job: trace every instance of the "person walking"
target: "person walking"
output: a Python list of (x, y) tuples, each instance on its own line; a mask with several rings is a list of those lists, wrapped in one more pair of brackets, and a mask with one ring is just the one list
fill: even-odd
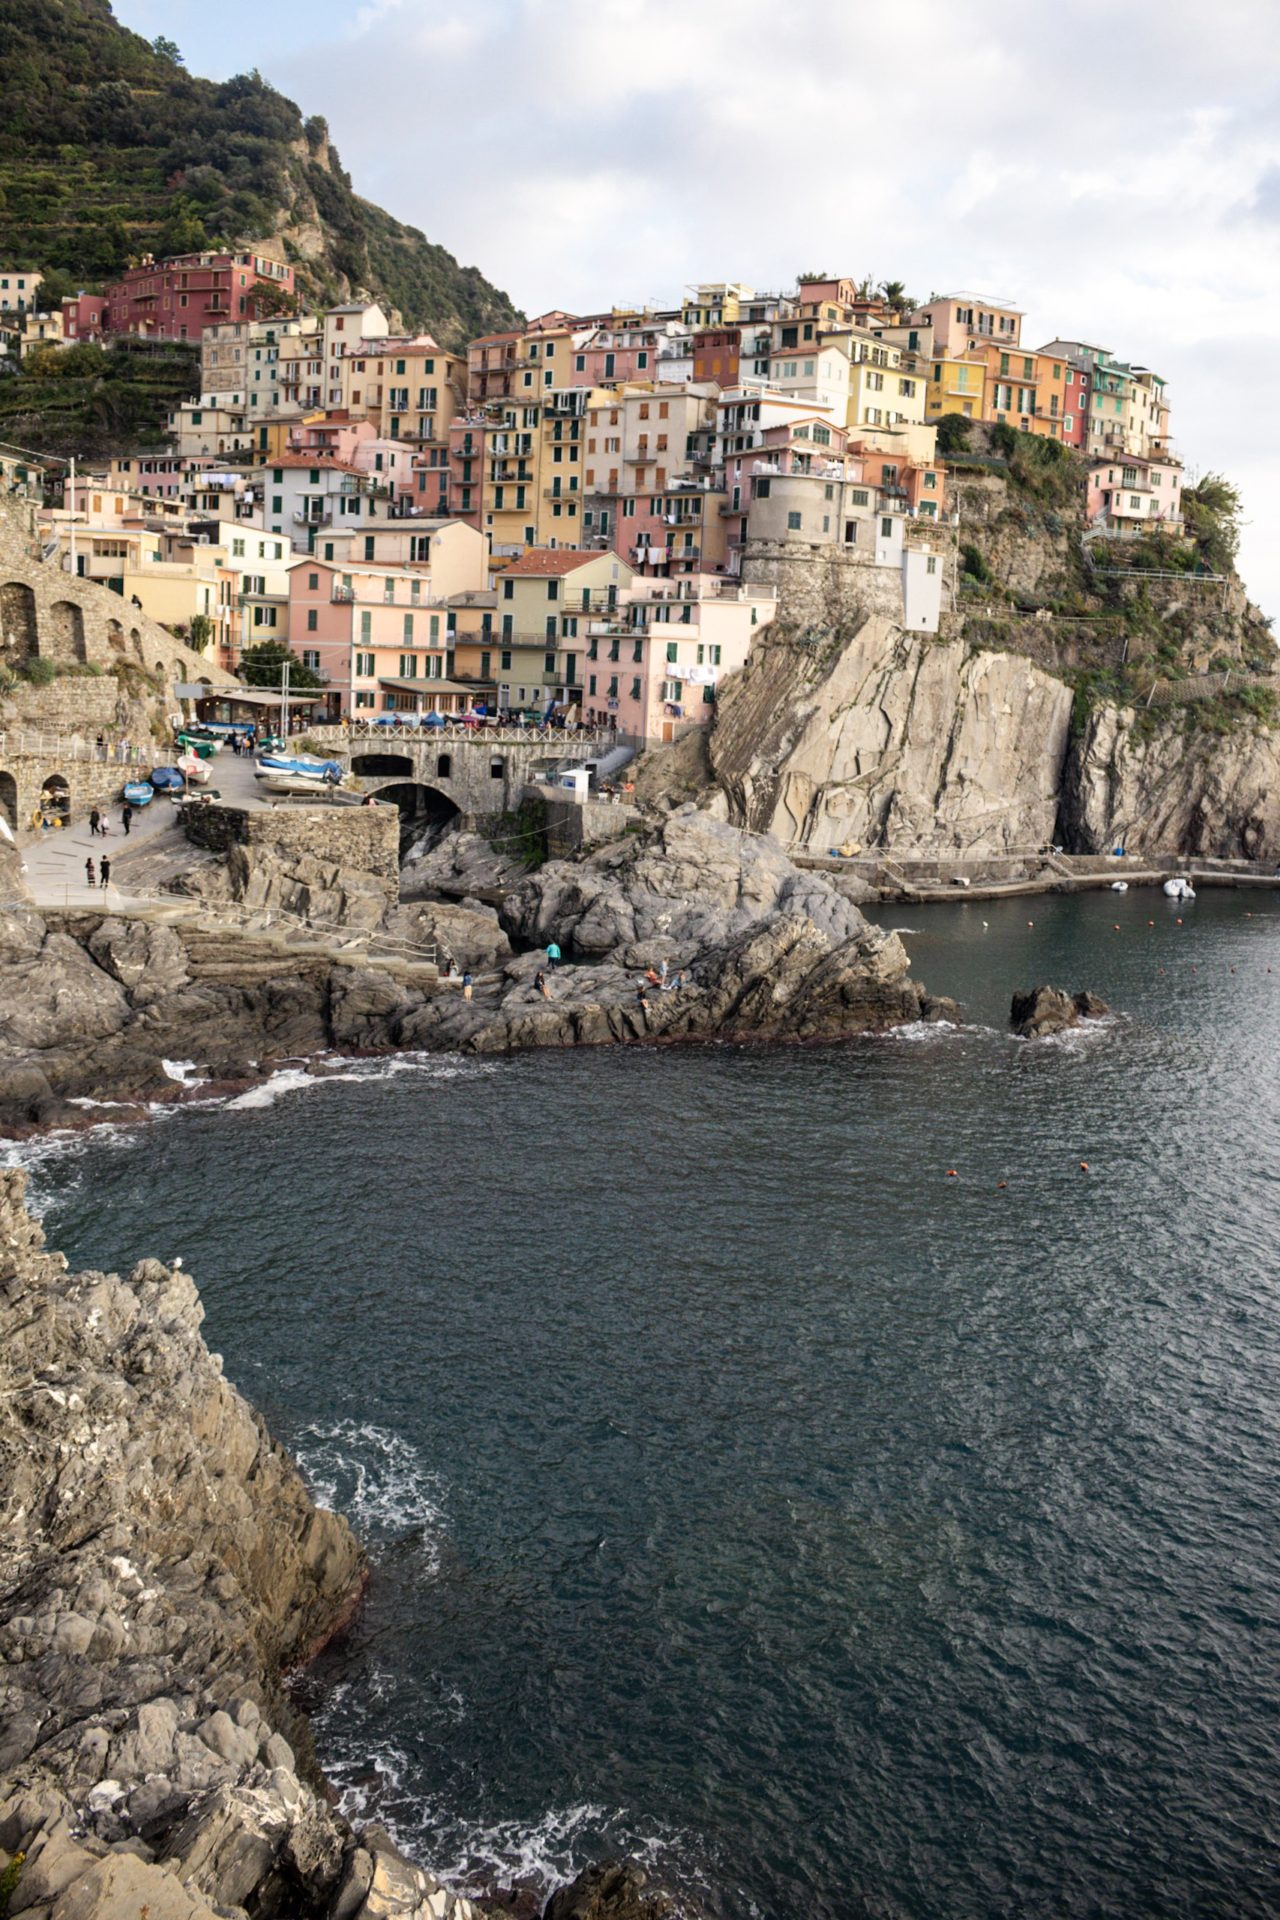
[(87, 883), (90, 888), (96, 888), (96, 879), (94, 862), (91, 856), (85, 862)]
[(549, 968), (553, 971), (558, 967), (561, 959), (561, 950), (554, 940), (547, 945), (546, 956)]
[(127, 837), (130, 832), (133, 813), (132, 805), (127, 802), (123, 805), (121, 818), (123, 833)]
[(91, 810), (89, 817), (89, 827), (91, 836), (97, 836), (99, 832), (100, 820), (99, 810), (95, 808)]
[(464, 971), (462, 978), (463, 999), (471, 1002), (473, 995), (473, 977), (470, 971)]
[(100, 885), (104, 890), (109, 886), (111, 865), (109, 857), (104, 854), (100, 861)]

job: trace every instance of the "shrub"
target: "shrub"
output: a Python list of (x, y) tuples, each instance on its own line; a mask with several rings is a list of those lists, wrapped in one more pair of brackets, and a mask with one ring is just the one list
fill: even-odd
[(949, 413), (942, 416), (937, 424), (937, 450), (944, 455), (959, 451), (968, 446), (971, 438), (972, 424), (970, 419), (961, 414)]
[(961, 553), (963, 572), (980, 583), (989, 584), (992, 578), (989, 566), (981, 550), (971, 543), (964, 543), (961, 547)]
[(37, 687), (46, 687), (53, 682), (57, 674), (57, 669), (54, 661), (41, 657), (36, 657), (25, 663), (19, 670), (23, 678), (31, 685)]

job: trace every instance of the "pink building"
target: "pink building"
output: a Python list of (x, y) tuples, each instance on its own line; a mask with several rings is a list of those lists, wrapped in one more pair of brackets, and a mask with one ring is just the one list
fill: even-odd
[(1149, 530), (1181, 531), (1183, 523), (1182, 500), (1183, 472), (1181, 462), (1170, 455), (1147, 457), (1126, 453), (1097, 456), (1089, 466), (1085, 514), (1091, 526), (1116, 534), (1137, 536)]
[(583, 701), (586, 719), (613, 724), (648, 747), (668, 743), (696, 727), (709, 726), (714, 715), (717, 686), (723, 677), (744, 664), (753, 641), (775, 615), (777, 594), (770, 588), (741, 586), (714, 575), (693, 575), (670, 581), (635, 581), (630, 602), (619, 609), (618, 617), (589, 623)]
[(295, 651), (329, 682), (328, 701), (332, 715), (413, 710), (432, 704), (432, 684), (448, 680), (454, 624), (448, 597), (487, 586), (488, 572), (484, 536), (459, 522), (432, 523), (429, 537), (417, 536), (428, 557), (414, 564), (338, 563), (308, 557), (290, 571), (290, 637)]
[(934, 298), (908, 317), (910, 325), (932, 326), (933, 351), (935, 356), (953, 358), (962, 356), (971, 339), (980, 342), (993, 341), (1004, 347), (1019, 345), (1022, 313), (1005, 301), (990, 299), (968, 291)]
[(232, 320), (258, 318), (261, 292), (266, 289), (290, 295), (294, 292), (294, 268), (266, 256), (247, 251), (192, 253), (157, 262), (150, 255), (107, 289), (104, 331), (115, 334), (137, 333), (152, 338), (198, 341), (206, 327)]

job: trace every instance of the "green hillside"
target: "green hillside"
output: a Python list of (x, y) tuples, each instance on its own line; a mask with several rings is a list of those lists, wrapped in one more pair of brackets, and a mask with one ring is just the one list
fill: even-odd
[[(255, 73), (218, 84), (189, 76), (172, 50), (158, 49), (117, 23), (107, 0), (0, 0), (0, 260), (50, 273), (52, 294), (101, 285), (146, 250), (160, 254), (282, 235), (305, 297), (325, 299), (363, 288), (401, 311), (407, 325), (427, 328), (449, 347), (520, 320), (508, 297), (421, 234), (358, 197), (331, 146), (323, 119), (309, 118)], [(310, 230), (318, 226), (324, 235), (318, 249)]]

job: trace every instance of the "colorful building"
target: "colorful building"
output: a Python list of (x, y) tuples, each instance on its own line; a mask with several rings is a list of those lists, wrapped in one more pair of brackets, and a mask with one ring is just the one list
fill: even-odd
[(1094, 457), (1089, 464), (1086, 504), (1086, 513), (1091, 527), (1119, 535), (1137, 535), (1152, 529), (1180, 532), (1183, 525), (1182, 499), (1183, 477), (1181, 462), (1167, 454), (1150, 457), (1129, 453)]
[(587, 645), (595, 624), (612, 619), (633, 582), (633, 569), (613, 550), (530, 548), (496, 574), (495, 638), (499, 709), (543, 712), (554, 704), (579, 705), (584, 697), (583, 670)]
[(228, 320), (257, 318), (264, 298), (292, 297), (294, 289), (293, 267), (260, 252), (196, 252), (158, 261), (149, 255), (106, 290), (105, 332), (116, 334), (135, 334), (173, 340), (200, 340), (205, 328)]

